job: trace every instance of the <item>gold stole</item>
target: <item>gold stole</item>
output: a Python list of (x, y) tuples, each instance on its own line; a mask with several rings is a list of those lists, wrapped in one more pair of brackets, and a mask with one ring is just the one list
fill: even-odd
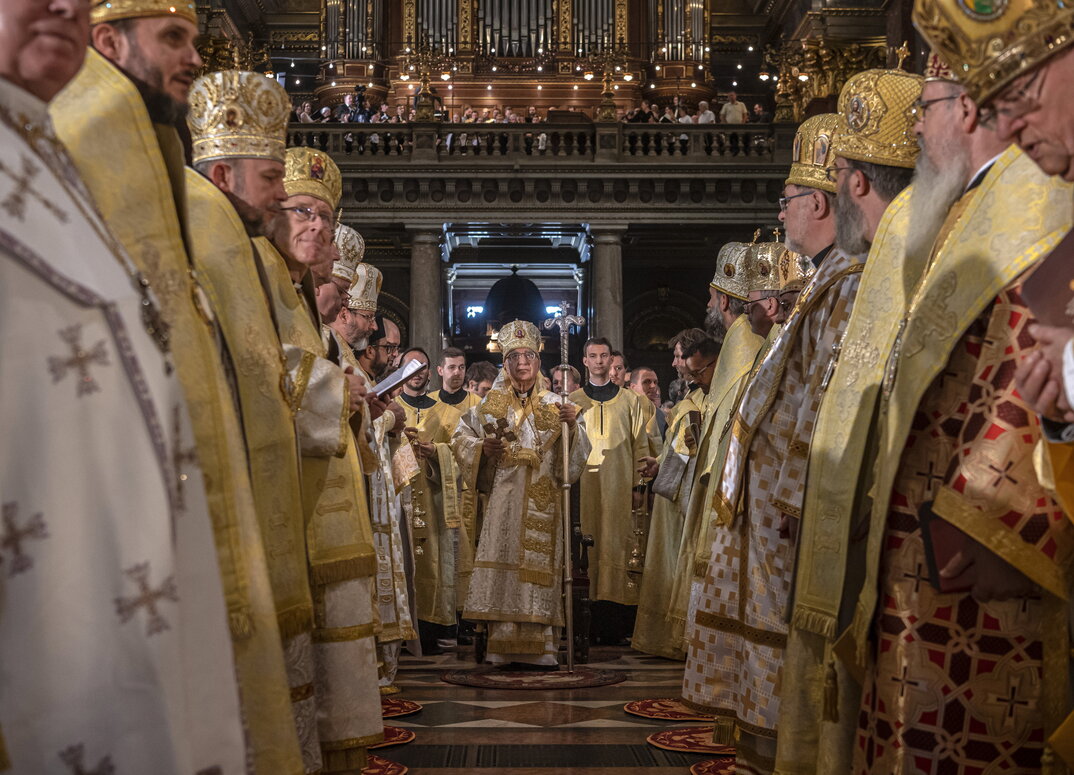
[(743, 393), (732, 422), (722, 473), (722, 479), (713, 496), (713, 506), (717, 513), (717, 524), (727, 526), (734, 522), (748, 466), (749, 453), (754, 435), (769, 413), (782, 383), (786, 363), (794, 348), (799, 328), (818, 300), (822, 300), (830, 288), (851, 274), (863, 271), (864, 265), (862, 256), (850, 256), (832, 251), (800, 296), (797, 305), (775, 339), (761, 364), (750, 378), (747, 389)]
[(797, 567), (793, 625), (832, 639), (836, 634), (850, 528), (857, 504), (859, 479), (865, 462), (867, 440), (875, 417), (873, 409), (878, 398), (885, 365), (884, 355), (891, 351), (897, 333), (892, 321), (902, 316), (908, 303), (907, 297), (924, 270), (928, 256), (905, 256), (904, 243), (909, 226), (911, 187), (906, 188), (888, 205), (878, 226), (832, 376), (818, 410), (810, 456)]
[(281, 635), (286, 640), (313, 628), (313, 609), (307, 574), (299, 466), (286, 368), (278, 337), (254, 262), (252, 244), (232, 204), (212, 183), (190, 168), (186, 171), (190, 217), (197, 227), (190, 235), (191, 256), (214, 306), (235, 361), (237, 382), (242, 406), (242, 426), (250, 456), (250, 473)]
[[(78, 75), (51, 104), (50, 112), (58, 137), (64, 142), (108, 225), (157, 294), (165, 320), (170, 326), (171, 348), (193, 423), (197, 457), (203, 468), (232, 635), (241, 639), (253, 635), (248, 578), (239, 514), (244, 499), (253, 508), (251, 497), (237, 498), (248, 466), (244, 453), (229, 441), (240, 437), (233, 402), (223, 370), (208, 302), (189, 263), (177, 209), (176, 188), (183, 185), (181, 144), (174, 128), (154, 128), (137, 87), (121, 72), (92, 49)], [(178, 154), (179, 180), (171, 180), (165, 153)], [(177, 459), (195, 452), (176, 449)]]
[[(344, 434), (345, 446), (342, 457), (301, 456), (303, 503), (306, 519), (306, 541), (311, 583), (321, 585), (375, 575), (377, 563), (365, 484), (353, 435)], [(258, 237), (254, 243), (272, 287), (282, 342), (300, 348), (312, 359), (327, 357), (320, 334), (314, 324), (306, 300), (296, 292), (283, 259), (267, 240)], [(302, 386), (296, 385), (295, 390), (300, 394)]]

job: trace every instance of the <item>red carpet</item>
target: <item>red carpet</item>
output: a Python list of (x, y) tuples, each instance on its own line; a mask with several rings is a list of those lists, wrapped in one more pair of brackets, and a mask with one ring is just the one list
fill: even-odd
[(368, 756), (368, 762), (366, 767), (362, 771), (362, 775), (406, 775), (409, 769), (405, 766), (388, 760), (371, 753)]
[(370, 749), (382, 748), (392, 746), (405, 744), (413, 741), (416, 736), (414, 732), (408, 729), (386, 725), (384, 728), (384, 740), (380, 743), (369, 746)]
[(414, 714), (422, 710), (422, 706), (418, 703), (409, 700), (386, 697), (381, 697), (382, 718), (389, 718), (405, 716)]
[(690, 767), (690, 771), (691, 775), (732, 775), (735, 771), (735, 764), (733, 758), (720, 758), (700, 762)]
[(664, 699), (651, 699), (628, 702), (623, 708), (626, 713), (637, 716), (654, 719), (677, 721), (711, 721), (713, 717), (691, 709), (676, 699), (668, 698)]
[(702, 754), (712, 756), (734, 756), (736, 750), (731, 746), (717, 745), (712, 742), (713, 726), (700, 726), (668, 729), (652, 734), (647, 738), (647, 742), (659, 748), (680, 752)]

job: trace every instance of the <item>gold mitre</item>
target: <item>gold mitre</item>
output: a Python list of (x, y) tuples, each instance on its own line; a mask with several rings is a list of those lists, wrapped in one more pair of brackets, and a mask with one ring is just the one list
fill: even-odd
[(349, 226), (339, 223), (336, 227), (334, 241), (339, 253), (339, 260), (334, 262), (332, 273), (337, 276), (353, 284), (356, 278), (356, 269), (363, 260), (365, 247), (364, 240), (358, 232)]
[(778, 277), (780, 293), (795, 292), (801, 292), (815, 272), (815, 266), (807, 258), (784, 247), (783, 252), (778, 257), (775, 264)]
[(347, 308), (366, 311), (376, 312), (378, 308), (378, 298), (382, 283), (382, 273), (375, 267), (367, 263), (361, 263), (354, 269), (355, 279), (349, 290), (350, 297)]
[(528, 348), (537, 353), (542, 349), (542, 341), (537, 327), (528, 321), (516, 320), (502, 326), (497, 334), (496, 340), (500, 351), (505, 358), (513, 350), (524, 348)]
[(935, 52), (931, 52), (927, 60), (924, 75), (926, 83), (937, 81), (944, 81), (958, 84), (958, 80), (944, 59)]
[(912, 128), (915, 120), (912, 110), (913, 104), (920, 96), (924, 79), (920, 76), (900, 70), (887, 70), (873, 69), (856, 74), (847, 81), (840, 94), (838, 108), (843, 120), (834, 143), (834, 153), (842, 158), (895, 167), (913, 168), (920, 148)]
[(912, 16), (914, 25), (931, 46), (947, 61), (971, 98), (979, 104), (985, 103), (1020, 75), (1037, 67), (1054, 54), (1074, 43), (1074, 5), (1064, 0), (915, 0)]
[(748, 298), (749, 287), (748, 287), (744, 262), (747, 245), (739, 242), (731, 242), (724, 245), (718, 253), (716, 271), (712, 280), (710, 286), (732, 297), (744, 300)]
[(777, 266), (779, 259), (786, 251), (785, 245), (778, 242), (756, 242), (747, 246), (744, 258), (747, 282), (749, 291), (780, 291), (780, 283)]
[(827, 172), (834, 160), (832, 149), (838, 129), (842, 120), (839, 114), (832, 113), (814, 116), (806, 120), (799, 128), (794, 139), (791, 170), (785, 184), (802, 186), (836, 193), (836, 184), (827, 178)]
[(318, 198), (330, 205), (334, 209), (338, 206), (342, 193), (342, 185), (341, 174), (337, 166), (326, 153), (303, 147), (293, 147), (286, 150), (284, 187), (288, 196), (307, 195)]
[(90, 19), (92, 25), (127, 19), (166, 16), (174, 16), (186, 19), (197, 26), (198, 22), (196, 3), (192, 0), (94, 0), (91, 10)]
[(229, 70), (209, 73), (197, 79), (191, 89), (187, 122), (192, 135), (193, 163), (231, 158), (255, 158), (285, 162), (287, 124), (291, 108), (286, 91), (275, 80), (255, 72)]

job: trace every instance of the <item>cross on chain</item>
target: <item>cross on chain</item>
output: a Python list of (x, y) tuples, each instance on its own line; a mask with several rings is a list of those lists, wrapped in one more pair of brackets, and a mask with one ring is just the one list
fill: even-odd
[[(2, 505), (2, 519), (4, 531), (0, 541), (0, 550), (12, 553), (11, 565), (8, 576), (12, 577), (31, 569), (33, 565), (33, 559), (24, 553), (22, 545), (25, 540), (30, 539), (43, 540), (49, 537), (47, 526), (41, 513), (34, 514), (22, 527), (17, 525), (16, 520), (18, 505), (14, 501)], [(5, 558), (0, 555), (0, 563)]]
[(987, 697), (990, 702), (994, 702), (1005, 707), (1005, 726), (1008, 726), (1014, 719), (1015, 714), (1019, 708), (1028, 708), (1030, 705), (1030, 701), (1026, 699), (1019, 699), (1017, 683), (1012, 679), (1009, 684), (1007, 694), (991, 694)]
[(174, 576), (168, 576), (156, 590), (149, 585), (149, 563), (145, 562), (132, 566), (124, 571), (124, 575), (138, 586), (138, 594), (133, 597), (116, 597), (114, 601), (121, 623), (126, 623), (142, 608), (146, 609), (149, 616), (147, 624), (146, 635), (151, 636), (160, 632), (170, 629), (168, 622), (158, 611), (157, 603), (166, 599), (176, 603), (179, 598)]
[(84, 745), (80, 743), (68, 747), (59, 753), (59, 757), (67, 767), (71, 769), (73, 775), (113, 775), (115, 768), (109, 755), (104, 757), (98, 762), (97, 767), (91, 770), (87, 770), (84, 765)]
[(177, 479), (177, 505), (180, 510), (185, 509), (184, 486), (189, 477), (183, 470), (188, 466), (196, 466), (198, 461), (195, 447), (189, 447), (185, 449), (182, 446), (182, 409), (177, 404), (173, 411), (173, 440), (172, 461)]
[(499, 418), (495, 424), (488, 422), (483, 425), (483, 429), (487, 436), (491, 436), (505, 441), (512, 442), (517, 440), (516, 434), (509, 428), (509, 424), (506, 418)]
[(899, 692), (900, 699), (905, 699), (907, 687), (917, 688), (922, 684), (918, 681), (910, 680), (908, 676), (909, 667), (904, 664), (900, 675), (896, 677), (892, 677), (890, 680), (900, 685)]
[(991, 486), (998, 487), (1005, 478), (1012, 484), (1018, 484), (1018, 481), (1008, 472), (1014, 467), (1014, 461), (1007, 461), (1006, 465), (1001, 469), (991, 464), (987, 465), (988, 469), (994, 472), (998, 475)]
[(930, 490), (933, 485), (933, 479), (937, 482), (942, 483), (945, 477), (935, 473), (935, 462), (930, 460), (927, 465), (927, 470), (916, 472), (915, 475), (925, 478), (926, 482), (926, 488)]
[(67, 357), (49, 356), (48, 365), (54, 384), (64, 379), (69, 371), (74, 370), (78, 373), (76, 397), (100, 391), (100, 387), (90, 372), (90, 365), (95, 363), (102, 366), (110, 365), (104, 339), (100, 340), (88, 351), (82, 348), (82, 324), (75, 324), (58, 332), (59, 337), (67, 343), (71, 350), (71, 355)]
[(22, 169), (21, 175), (16, 173), (0, 160), (0, 172), (9, 178), (15, 185), (12, 190), (0, 205), (10, 216), (21, 221), (25, 220), (28, 197), (37, 201), (60, 221), (66, 223), (68, 219), (67, 213), (47, 199), (33, 188), (33, 181), (40, 171), (30, 158), (20, 154)]

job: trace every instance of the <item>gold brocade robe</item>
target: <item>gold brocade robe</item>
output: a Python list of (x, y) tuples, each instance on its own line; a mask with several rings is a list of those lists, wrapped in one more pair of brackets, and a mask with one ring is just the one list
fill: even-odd
[[(812, 442), (796, 566), (792, 621), (789, 630), (781, 697), (776, 773), (783, 775), (849, 771), (853, 726), (852, 720), (860, 700), (860, 687), (832, 652), (844, 592), (842, 588), (853, 521), (861, 520), (876, 450), (872, 435), (887, 352), (893, 345), (898, 327), (891, 323), (904, 315), (908, 295), (922, 274), (928, 256), (905, 256), (905, 239), (909, 226), (911, 185), (889, 204), (875, 233), (858, 293), (827, 388), (823, 393)], [(851, 606), (859, 590), (849, 591)]]
[[(380, 716), (375, 639), (376, 618), (373, 608), (376, 560), (364, 473), (361, 468), (358, 445), (364, 442), (364, 409), (350, 417), (341, 366), (328, 360), (311, 301), (309, 284), (303, 285), (301, 296), (295, 287), (283, 258), (267, 240), (258, 237), (254, 243), (269, 283), (282, 343), (289, 348), (287, 355), (295, 392), (291, 403), (297, 406), (309, 575), (315, 610), (312, 650), (313, 671), (292, 692), (305, 698), (300, 708), (299, 729), (307, 731), (304, 748), (307, 771), (319, 758), (326, 772), (360, 769), (366, 765), (366, 747), (383, 739), (383, 724)], [(359, 440), (352, 431), (352, 425), (359, 428)], [(308, 405), (312, 411), (302, 419)]]
[(170, 327), (171, 347), (178, 376), (188, 403), (195, 436), (195, 448), (171, 450), (177, 464), (196, 455), (205, 473), (206, 489), (227, 603), (240, 690), (255, 766), (260, 773), (298, 773), (301, 769), (269, 573), (250, 481), (242, 434), (221, 351), (214, 310), (191, 265), (184, 240), (185, 193), (183, 152), (179, 136), (173, 127), (153, 124), (136, 86), (113, 65), (91, 49), (79, 74), (50, 105), (59, 138), (64, 142), (109, 227), (158, 295), (164, 317)]
[[(460, 478), (457, 483), (460, 529), (456, 560), (456, 601), (457, 609), (462, 610), (465, 592), (468, 588), (479, 529), (478, 518), (478, 493), (472, 489)], [(468, 392), (458, 404), (449, 404), (442, 399), (443, 389), (431, 392), (431, 397), (445, 406), (444, 427), (450, 429), (450, 434), (454, 434), (460, 420), (474, 407), (481, 403), (482, 398), (476, 394)]]
[(732, 422), (721, 478), (714, 501), (718, 526), (713, 531), (712, 555), (692, 622), (688, 622), (688, 661), (683, 694), (688, 700), (694, 683), (714, 680), (717, 688), (710, 711), (717, 716), (717, 737), (723, 742), (736, 738), (738, 760), (761, 771), (773, 769), (783, 650), (787, 638), (784, 610), (791, 583), (793, 544), (780, 535), (782, 515), (801, 516), (805, 467), (817, 404), (834, 345), (839, 340), (854, 303), (864, 259), (833, 250), (815, 274), (744, 391)]
[(746, 314), (738, 316), (728, 329), (717, 362), (710, 387), (702, 402), (702, 435), (698, 442), (699, 451), (690, 498), (686, 504), (686, 518), (677, 557), (667, 618), (672, 636), (682, 642), (691, 608), (691, 598), (700, 592), (700, 585), (708, 566), (715, 522), (712, 504), (713, 494), (720, 481), (723, 459), (721, 452), (726, 452), (724, 441), (733, 414), (765, 340), (752, 331)]
[(632, 391), (621, 388), (609, 401), (593, 401), (582, 388), (570, 394), (569, 400), (578, 405), (585, 418), (585, 429), (591, 448), (586, 468), (580, 479), (580, 516), (582, 533), (594, 536), (594, 550), (590, 554), (589, 576), (592, 601), (606, 600), (625, 605), (637, 605), (638, 590), (627, 574), (627, 563), (630, 555), (632, 535), (632, 489), (639, 481), (637, 460), (652, 453), (646, 430), (647, 418), (639, 396)]
[[(1019, 282), (1071, 226), (1071, 185), (1043, 175), (1030, 159), (1012, 147), (993, 166), (946, 234), (908, 308), (885, 373), (865, 579), (850, 632), (865, 680), (854, 752), (855, 772), (917, 772), (917, 758), (944, 755), (953, 773), (1004, 769), (1013, 772), (1039, 771), (1042, 742), (1067, 713), (1069, 656), (1067, 602), (1074, 529), (1037, 478), (1032, 455), (1041, 438), (1039, 423), (1015, 391), (1013, 376), (1017, 363), (1035, 345), (1025, 330), (1032, 320), (1019, 294)], [(1041, 586), (1043, 597), (977, 602), (969, 592), (939, 593), (928, 582), (919, 514), (927, 507)]]
[(415, 400), (403, 393), (396, 398), (406, 415), (406, 426), (417, 428), (419, 441), (434, 444), (435, 453), (429, 458), (421, 461), (401, 496), (413, 539), (415, 603), (418, 619), (446, 626), (455, 625), (458, 604), (456, 598), (456, 545), (460, 524), (456, 466), (448, 443), (457, 421), (457, 412), (426, 395), (421, 397), (433, 403), (429, 408), (418, 409), (411, 403)]
[[(490, 479), (487, 517), (484, 521), (463, 617), (488, 623), (488, 652), (492, 661), (525, 661), (555, 664), (558, 644), (556, 629), (563, 626), (562, 590), (564, 542), (562, 520), (562, 425), (559, 419), (560, 396), (535, 387), (524, 408), (512, 388), (500, 383), (457, 426), (452, 445), (466, 483), (476, 489), (479, 481)], [(504, 420), (515, 436), (502, 457), (490, 468), (481, 451), (487, 424), (497, 425)], [(589, 452), (585, 434), (578, 428), (571, 432), (567, 479), (577, 480)]]
[(666, 467), (674, 470), (659, 479), (660, 485), (670, 497), (655, 491), (658, 481), (654, 479), (654, 495), (645, 554), (645, 562), (640, 585), (637, 615), (631, 643), (632, 649), (667, 658), (680, 660), (684, 658), (681, 633), (676, 637), (667, 624), (668, 601), (697, 457), (697, 442), (687, 438), (691, 412), (700, 412), (704, 396), (700, 389), (696, 389), (675, 405), (668, 420), (668, 431), (658, 461), (662, 470)]

